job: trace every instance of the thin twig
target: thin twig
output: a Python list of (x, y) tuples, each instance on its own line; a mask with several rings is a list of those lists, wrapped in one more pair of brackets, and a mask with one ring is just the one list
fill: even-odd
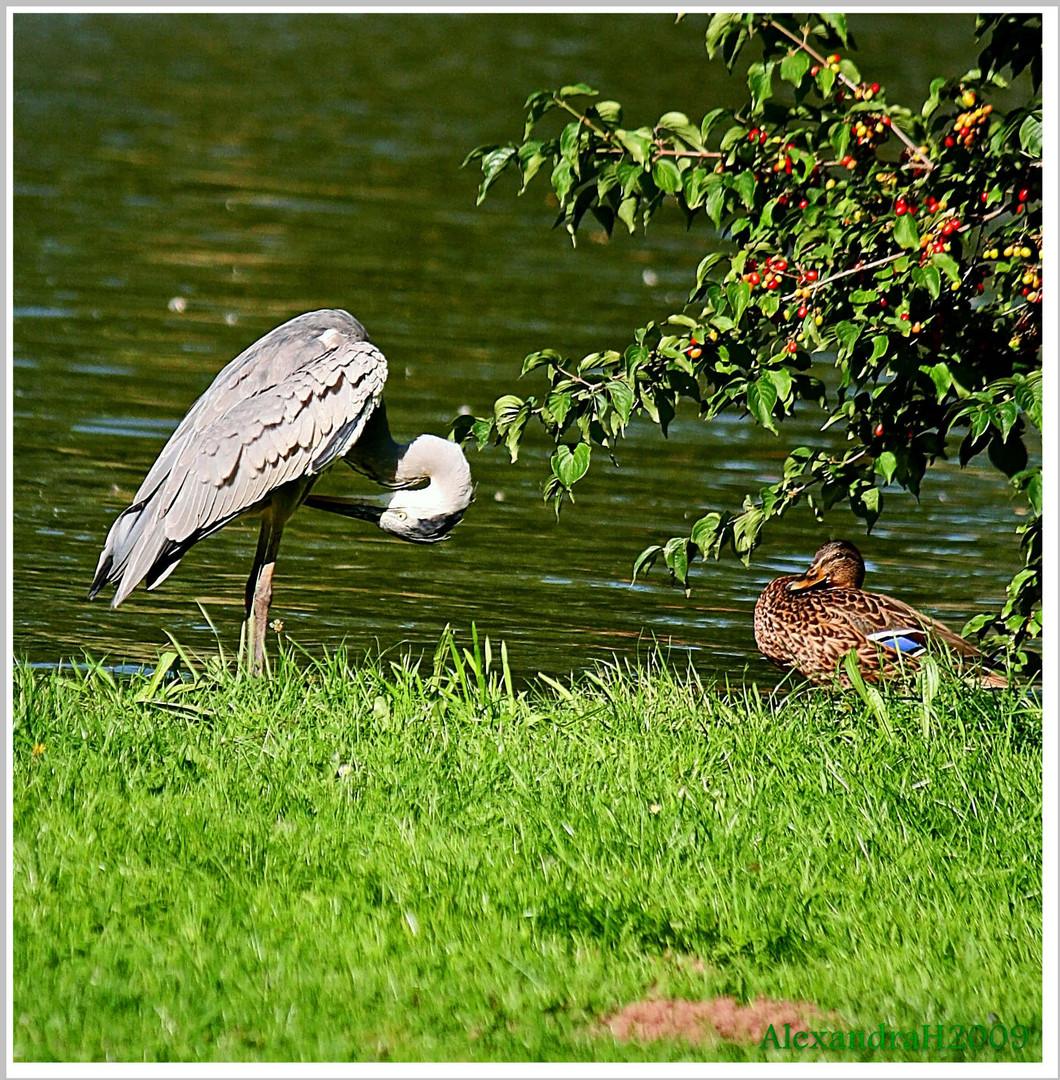
[[(785, 27), (772, 19), (768, 19), (767, 24), (790, 40), (814, 59), (819, 65), (828, 66), (827, 60), (809, 45), (805, 39), (800, 39)], [(934, 168), (934, 164), (894, 122), (892, 117), (891, 128), (914, 156), (920, 160), (929, 172)], [(852, 91), (858, 89), (857, 85), (840, 71), (838, 76), (845, 86)]]
[(554, 365), (557, 372), (571, 380), (595, 391), (603, 388), (604, 384), (591, 382), (584, 379), (579, 376), (567, 371), (558, 365)]

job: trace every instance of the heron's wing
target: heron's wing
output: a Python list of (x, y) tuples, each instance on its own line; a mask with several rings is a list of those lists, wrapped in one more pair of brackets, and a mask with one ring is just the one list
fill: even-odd
[[(316, 368), (319, 354), (330, 350), (343, 352), (368, 341), (366, 332), (358, 320), (341, 309), (325, 309), (299, 315), (266, 334), (227, 364), (216, 376), (210, 386), (194, 403), (174, 431), (137, 491), (133, 504), (147, 499), (171, 472), (188, 444), (232, 408), (249, 399), (285, 386), (307, 368)], [(379, 354), (383, 367), (383, 381), (386, 377), (385, 359)], [(303, 396), (302, 405), (308, 403), (308, 396)]]
[(364, 338), (360, 324), (343, 312), (314, 312), (276, 328), (226, 367), (177, 428), (139, 490), (136, 501), (113, 524), (92, 586), (92, 595), (108, 581), (118, 581), (113, 604), (118, 604), (146, 576), (149, 588), (163, 579), (191, 545), (260, 503), (282, 485), (315, 477), (356, 442), (380, 399), (387, 372), (383, 354)]

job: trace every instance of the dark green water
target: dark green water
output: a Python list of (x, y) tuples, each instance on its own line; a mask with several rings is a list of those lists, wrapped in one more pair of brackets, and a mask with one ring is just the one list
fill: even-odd
[[(518, 136), (525, 93), (582, 79), (627, 105), (627, 122), (649, 122), (671, 107), (698, 116), (715, 104), (740, 101), (739, 86), (703, 63), (700, 25), (673, 26), (671, 16), (20, 15), (14, 17), (14, 642), (16, 654), (42, 664), (89, 653), (116, 661), (153, 658), (166, 630), (193, 649), (212, 650), (213, 637), (196, 600), (234, 646), (257, 525), (233, 525), (196, 547), (158, 591), (138, 591), (118, 610), (84, 600), (102, 541), (179, 418), (225, 362), (271, 327), (296, 313), (323, 306), (345, 307), (361, 320), (390, 360), (387, 406), (395, 434), (441, 433), (462, 406), (483, 415), (497, 395), (520, 390), (515, 378), (525, 353), (549, 345), (572, 355), (628, 343), (630, 329), (679, 307), (708, 237), (663, 213), (647, 236), (571, 246), (552, 224), (543, 184), (517, 200), (510, 185), (475, 209), (476, 174), (457, 166), (471, 146)], [(658, 571), (630, 588), (631, 563), (645, 545), (686, 529), (706, 509), (738, 506), (744, 492), (774, 478), (788, 446), (811, 437), (819, 419), (808, 414), (777, 439), (733, 419), (710, 426), (679, 417), (667, 442), (650, 426), (635, 428), (619, 454), (620, 469), (596, 466), (559, 523), (539, 498), (547, 447), (532, 438), (514, 468), (502, 451), (470, 454), (479, 496), (449, 543), (431, 549), (403, 544), (356, 522), (303, 510), (288, 526), (278, 568), (274, 612), (303, 647), (432, 645), (445, 624), (506, 639), (519, 672), (567, 672), (613, 652), (630, 655), (653, 637), (689, 654), (706, 677), (771, 672), (755, 651), (751, 627), (753, 601), (768, 578), (802, 567), (827, 536), (850, 536), (864, 548), (872, 583), (957, 624), (998, 603), (1016, 566), (1015, 511), (1001, 477), (987, 469), (942, 467), (925, 481), (921, 503), (897, 494), (871, 537), (843, 510), (819, 527), (806, 511), (785, 519), (749, 570), (730, 557), (698, 567), (689, 600)], [(860, 40), (859, 63), (897, 99), (922, 101), (931, 75), (973, 64), (972, 16), (851, 18)], [(364, 483), (342, 467), (319, 490), (360, 490)]]

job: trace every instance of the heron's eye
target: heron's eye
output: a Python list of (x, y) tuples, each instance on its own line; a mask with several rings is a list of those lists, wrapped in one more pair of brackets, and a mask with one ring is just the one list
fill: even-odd
[(405, 521), (407, 517), (407, 513), (403, 510), (397, 510), (393, 512), (395, 516), (398, 521)]

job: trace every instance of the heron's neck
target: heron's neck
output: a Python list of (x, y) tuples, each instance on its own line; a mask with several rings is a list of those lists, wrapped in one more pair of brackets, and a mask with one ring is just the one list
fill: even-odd
[(359, 439), (346, 455), (347, 462), (356, 470), (363, 473), (382, 485), (393, 487), (409, 482), (411, 478), (403, 475), (402, 462), (409, 445), (396, 442), (390, 432), (384, 403), (380, 402), (369, 418)]

